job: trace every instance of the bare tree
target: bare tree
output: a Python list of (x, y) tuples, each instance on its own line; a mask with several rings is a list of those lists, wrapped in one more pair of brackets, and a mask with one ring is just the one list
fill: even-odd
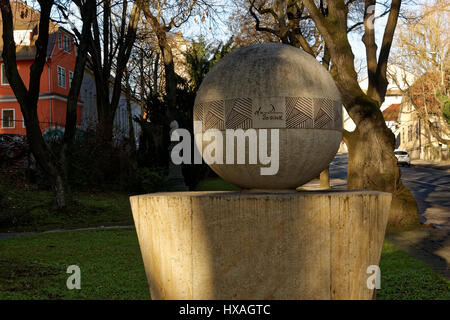
[[(391, 78), (397, 83), (397, 87), (403, 91), (405, 102), (411, 104), (414, 108), (415, 113), (425, 124), (430, 134), (443, 144), (450, 145), (448, 123), (444, 120), (439, 95), (449, 98), (450, 88), (450, 65), (449, 56), (450, 38), (448, 32), (450, 21), (450, 5), (447, 1), (435, 0), (434, 2), (422, 5), (419, 11), (399, 25), (397, 38), (394, 44), (394, 52), (391, 62), (400, 67), (404, 72), (391, 74)], [(414, 77), (407, 77), (410, 73)]]
[(177, 99), (177, 77), (175, 71), (173, 52), (168, 37), (168, 33), (175, 28), (180, 27), (183, 23), (187, 22), (194, 13), (194, 11), (199, 4), (198, 0), (187, 0), (171, 2), (165, 1), (152, 1), (144, 0), (142, 3), (142, 9), (146, 19), (157, 39), (157, 42), (164, 68), (165, 92), (165, 100), (167, 104), (167, 116), (170, 121), (176, 119)]
[(164, 70), (160, 67), (161, 63), (161, 57), (158, 45), (158, 41), (150, 25), (144, 22), (138, 30), (137, 37), (127, 67), (127, 71), (129, 78), (128, 86), (125, 82), (124, 87), (134, 88), (133, 92), (138, 98), (140, 107), (143, 111), (142, 117), (133, 118), (141, 128), (143, 136), (140, 142), (140, 147), (139, 160), (145, 158), (145, 165), (162, 166), (167, 163), (167, 148), (165, 132), (168, 126), (167, 119), (167, 109), (164, 105), (164, 98), (165, 94), (164, 83)]
[(91, 57), (91, 66), (95, 77), (99, 135), (104, 142), (109, 143), (112, 141), (113, 133), (113, 125), (116, 112), (119, 103), (122, 87), (122, 81), (125, 68), (130, 56), (135, 39), (140, 15), (140, 1), (134, 1), (130, 9), (131, 2), (124, 0), (120, 2), (113, 2), (109, 0), (98, 1), (95, 11), (95, 18), (93, 23), (92, 34), (89, 50)]
[[(77, 105), (88, 56), (88, 50), (90, 41), (89, 38), (94, 17), (95, 7), (95, 2), (87, 0), (73, 0), (80, 12), (82, 23), (82, 28), (81, 33), (71, 22), (72, 29), (78, 39), (78, 45), (77, 56), (67, 102), (66, 121), (62, 147), (60, 157), (64, 172), (65, 180), (69, 179), (68, 178), (71, 161), (71, 154), (73, 142), (75, 137), (76, 129), (77, 114), (76, 109)], [(66, 9), (68, 5), (64, 6), (58, 5), (59, 11), (64, 17), (66, 21), (70, 22), (69, 14)]]
[(136, 95), (136, 86), (132, 90), (132, 85), (130, 81), (130, 73), (135, 71), (132, 69), (127, 67), (124, 72), (124, 88), (126, 100), (127, 113), (128, 117), (128, 130), (129, 144), (131, 151), (132, 156), (133, 160), (136, 152), (136, 142), (134, 130), (134, 123), (133, 116), (131, 108), (131, 101)]
[[(60, 209), (66, 207), (67, 186), (67, 179), (64, 166), (68, 166), (68, 153), (73, 140), (76, 126), (76, 106), (84, 70), (84, 65), (86, 58), (86, 43), (80, 43), (80, 51), (77, 57), (73, 82), (69, 95), (68, 108), (65, 131), (63, 152), (61, 154), (61, 159), (51, 151), (45, 142), (40, 128), (37, 107), (40, 89), (40, 82), (47, 55), (50, 21), (50, 16), (54, 1), (38, 1), (40, 9), (38, 30), (39, 34), (35, 44), (36, 50), (34, 61), (30, 69), (30, 76), (28, 89), (18, 72), (16, 61), (16, 46), (13, 34), (13, 17), (10, 1), (2, 0), (0, 4), (3, 22), (3, 51), (2, 56), (5, 63), (5, 69), (8, 80), (20, 106), (25, 121), (27, 138), (31, 150), (39, 165), (49, 177), (55, 193), (56, 206)], [(86, 26), (83, 23), (83, 33), (90, 29), (90, 22), (92, 18), (88, 10), (90, 5), (77, 1), (82, 11)]]

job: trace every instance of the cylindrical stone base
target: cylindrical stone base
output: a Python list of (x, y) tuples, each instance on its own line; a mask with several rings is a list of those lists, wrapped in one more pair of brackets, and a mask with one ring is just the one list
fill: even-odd
[(370, 191), (310, 192), (266, 194), (233, 192), (188, 192), (158, 193), (130, 197), (136, 228), (152, 299), (371, 299), (374, 291), (367, 287), (367, 280), (373, 272), (367, 273), (367, 268), (372, 265), (378, 265), (391, 201), (391, 194)]

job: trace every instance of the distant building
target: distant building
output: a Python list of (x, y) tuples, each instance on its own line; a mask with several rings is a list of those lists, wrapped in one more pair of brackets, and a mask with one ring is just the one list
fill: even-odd
[[(51, 20), (50, 23), (46, 62), (41, 78), (38, 106), (38, 117), (42, 133), (47, 137), (56, 135), (61, 136), (65, 126), (68, 95), (76, 61), (77, 49), (73, 40), (73, 34)], [(14, 38), (16, 45), (17, 67), (23, 80), (27, 85), (29, 81), (29, 69), (34, 60), (36, 50), (35, 43), (37, 39), (40, 15), (37, 11), (20, 1), (11, 1), (14, 25)], [(0, 53), (0, 134), (15, 135), (25, 135), (26, 131), (20, 106), (10, 86), (5, 73), (3, 61)], [(95, 81), (92, 72), (86, 68), (80, 92), (80, 97), (77, 108), (77, 128), (81, 130), (94, 129), (98, 121), (97, 117)], [(122, 94), (114, 122), (114, 137), (119, 140), (129, 136), (129, 122), (125, 94)], [(131, 116), (140, 116), (142, 112), (138, 102), (131, 100)], [(134, 131), (137, 142), (140, 134), (140, 126), (134, 122)], [(0, 32), (0, 52), (3, 47), (2, 37)], [(2, 30), (2, 23), (0, 14), (0, 30)]]
[[(448, 146), (440, 142), (432, 133), (428, 125), (428, 121), (432, 122), (432, 126), (438, 131), (440, 137), (447, 140), (450, 139), (449, 128), (447, 123), (443, 118), (440, 104), (436, 98), (435, 94), (435, 90), (432, 85), (428, 89), (427, 84), (430, 74), (418, 78), (411, 88), (413, 90), (418, 89), (421, 91), (418, 97), (415, 101), (415, 107), (406, 99), (401, 103), (398, 119), (399, 125), (398, 130), (399, 144), (398, 149), (407, 151), (410, 155), (411, 159), (417, 159), (441, 161), (450, 160), (450, 155)], [(425, 120), (419, 116), (419, 113), (416, 108), (419, 108), (420, 113), (426, 116)]]
[[(86, 68), (81, 87), (80, 92), (84, 104), (81, 116), (81, 129), (86, 130), (95, 130), (98, 122), (95, 79), (93, 72)], [(129, 122), (127, 106), (127, 99), (125, 93), (122, 92), (116, 112), (114, 121), (113, 134), (114, 139), (118, 141), (129, 137)], [(142, 110), (138, 102), (133, 97), (130, 101), (131, 112), (132, 118), (142, 116)], [(140, 125), (133, 120), (133, 127), (135, 140), (138, 144), (141, 131)]]
[[(402, 102), (403, 94), (401, 90), (406, 89), (406, 84), (404, 80), (411, 81), (414, 76), (410, 73), (394, 65), (388, 65), (387, 75), (388, 83), (385, 99), (383, 103), (380, 108), (382, 112), (388, 108), (394, 105), (400, 105)], [(356, 127), (355, 123), (353, 121), (348, 114), (345, 108), (343, 108), (343, 122), (344, 120), (343, 128), (348, 131), (354, 131)], [(361, 88), (364, 92), (367, 92), (368, 86), (368, 79), (367, 77), (358, 82)], [(347, 148), (342, 141), (339, 151), (342, 152), (348, 152)], [(387, 120), (385, 118), (387, 126), (389, 127), (393, 125), (392, 120)]]
[(400, 111), (401, 105), (400, 103), (396, 104), (393, 104), (387, 108), (382, 112), (386, 125), (394, 134), (396, 138), (396, 146), (394, 147), (398, 148), (400, 143), (399, 130), (400, 125), (398, 120)]
[[(41, 77), (39, 98), (37, 111), (41, 129), (44, 134), (64, 126), (66, 117), (67, 99), (76, 59), (76, 50), (72, 33), (50, 20), (49, 33), (49, 38), (46, 57), (46, 63)], [(16, 45), (17, 66), (19, 73), (25, 84), (29, 84), (29, 70), (34, 61), (36, 50), (35, 44), (39, 31), (39, 12), (19, 1), (15, 1), (11, 3), (14, 25), (14, 38)], [(6, 76), (4, 63), (0, 53), (0, 117), (1, 121), (0, 134), (17, 135), (25, 135), (26, 131), (20, 106)], [(80, 99), (77, 108), (78, 119), (76, 125), (80, 125), (82, 103)], [(3, 48), (3, 40), (0, 35), (0, 52)], [(0, 17), (0, 30), (2, 30), (2, 22)]]

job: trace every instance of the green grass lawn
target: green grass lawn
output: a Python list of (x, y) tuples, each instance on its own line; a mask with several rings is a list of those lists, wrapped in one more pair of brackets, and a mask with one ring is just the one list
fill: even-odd
[(199, 182), (196, 188), (197, 191), (232, 191), (236, 190), (237, 191), (242, 189), (220, 178), (210, 178)]
[[(37, 234), (0, 241), (0, 299), (149, 299), (149, 292), (136, 234), (133, 229), (111, 229), (107, 230), (74, 231), (63, 233)], [(381, 264), (381, 290), (377, 290), (377, 299), (450, 299), (449, 282), (421, 262), (412, 258), (389, 243), (384, 243)], [(81, 270), (81, 290), (68, 290), (65, 284), (69, 275), (66, 271), (69, 265), (78, 265)]]
[[(63, 233), (54, 233), (26, 236), (0, 241), (0, 299), (149, 299), (149, 294), (144, 269), (136, 234), (134, 229), (111, 229), (102, 231), (75, 231)], [(67, 290), (66, 282), (69, 275), (65, 272), (70, 265), (78, 265), (81, 270), (81, 290)]]
[(3, 208), (0, 208), (0, 232), (4, 232), (13, 231), (17, 232), (30, 231), (40, 231), (63, 228), (69, 229), (93, 226), (130, 225), (134, 224), (127, 194), (116, 192), (75, 192), (73, 196), (73, 205), (65, 210), (59, 211), (55, 208), (53, 194), (51, 191), (27, 189), (5, 188), (1, 190), (3, 198)]
[[(136, 234), (134, 229), (109, 229), (102, 230), (78, 231), (29, 235), (7, 240), (0, 240), (0, 299), (149, 299), (149, 293), (143, 265)], [(36, 190), (32, 191), (12, 189), (6, 191), (6, 200), (10, 203), (18, 203), (12, 209), (17, 214), (30, 214), (31, 218), (28, 224), (19, 227), (15, 230), (38, 230), (103, 225), (132, 225), (133, 222), (127, 195), (116, 193), (76, 193), (75, 200), (79, 205), (65, 212), (57, 212), (52, 206), (52, 196), (50, 192)], [(377, 291), (377, 299), (450, 299), (449, 282), (430, 268), (389, 243), (385, 242), (380, 263), (382, 289)], [(240, 189), (218, 178), (212, 178), (199, 183), (198, 190), (238, 190)], [(67, 290), (66, 281), (69, 275), (66, 271), (69, 265), (78, 265), (81, 269), (81, 290)]]
[(420, 261), (411, 257), (405, 252), (385, 240), (382, 250), (382, 254), (380, 262), (381, 278), (381, 290), (377, 290), (377, 299), (381, 300), (386, 299), (398, 300), (403, 299), (441, 299), (450, 300), (450, 282), (427, 265)]

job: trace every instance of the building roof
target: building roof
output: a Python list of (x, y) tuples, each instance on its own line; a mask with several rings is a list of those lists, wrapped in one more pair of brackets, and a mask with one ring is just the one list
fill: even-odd
[[(415, 81), (416, 77), (415, 75), (411, 73), (399, 66), (392, 64), (388, 65), (386, 74), (388, 82), (387, 91), (386, 95), (401, 95), (401, 90), (405, 90), (408, 87), (406, 82), (411, 83)], [(364, 92), (368, 90), (368, 78), (367, 76), (359, 81), (359, 85)]]
[[(39, 11), (36, 10), (21, 1), (11, 1), (11, 8), (13, 15), (14, 30), (31, 30), (30, 45), (17, 45), (16, 50), (16, 56), (17, 60), (34, 59), (36, 52), (35, 43), (38, 37), (38, 31), (40, 15)], [(66, 30), (50, 19), (49, 32), (49, 36), (47, 48), (47, 57), (51, 56), (54, 50), (56, 44), (58, 31), (61, 29), (69, 33), (71, 33)], [(2, 59), (1, 54), (3, 47), (3, 30), (2, 26), (3, 22), (0, 14), (0, 62)]]
[(397, 121), (400, 110), (400, 104), (392, 104), (382, 112), (385, 121)]

